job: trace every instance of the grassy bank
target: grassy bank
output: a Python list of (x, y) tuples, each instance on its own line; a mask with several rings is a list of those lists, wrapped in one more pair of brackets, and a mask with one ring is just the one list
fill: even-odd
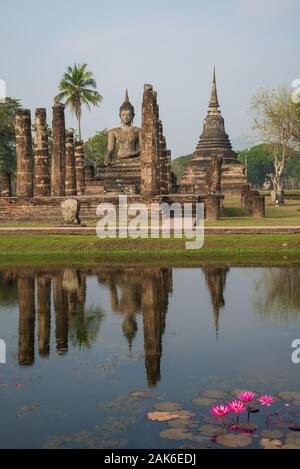
[(300, 236), (296, 234), (240, 235), (224, 235), (206, 235), (204, 248), (197, 250), (186, 250), (184, 239), (150, 239), (126, 240), (114, 239), (100, 240), (95, 236), (87, 235), (69, 236), (39, 235), (30, 235), (0, 236), (0, 266), (31, 264), (29, 265), (92, 265), (96, 264), (117, 265), (125, 264), (130, 265), (138, 264), (143, 265), (173, 265), (190, 266), (211, 263), (224, 263), (233, 265), (244, 264), (269, 265), (300, 264)]

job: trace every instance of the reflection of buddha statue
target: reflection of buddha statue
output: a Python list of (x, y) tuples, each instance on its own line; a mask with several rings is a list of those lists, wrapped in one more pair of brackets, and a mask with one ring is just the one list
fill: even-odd
[(125, 161), (132, 161), (136, 162), (140, 155), (140, 135), (141, 129), (132, 125), (133, 120), (135, 115), (133, 106), (129, 101), (127, 89), (126, 91), (125, 100), (120, 109), (121, 127), (116, 128), (109, 130), (108, 143), (108, 151), (105, 160), (105, 165), (110, 165), (115, 156), (118, 163)]

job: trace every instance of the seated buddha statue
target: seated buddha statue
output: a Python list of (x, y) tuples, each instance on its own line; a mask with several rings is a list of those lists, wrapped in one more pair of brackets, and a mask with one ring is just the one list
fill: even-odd
[(135, 115), (134, 108), (130, 102), (129, 99), (127, 90), (126, 89), (125, 99), (120, 109), (119, 115), (121, 120), (121, 126), (113, 129), (109, 130), (108, 141), (108, 151), (104, 160), (105, 165), (118, 164), (123, 163), (134, 162), (138, 163), (140, 155), (140, 141), (141, 129), (132, 125)]

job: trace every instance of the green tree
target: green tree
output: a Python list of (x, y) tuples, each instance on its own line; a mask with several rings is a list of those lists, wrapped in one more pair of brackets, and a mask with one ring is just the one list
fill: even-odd
[(273, 159), (270, 150), (266, 144), (260, 144), (244, 150), (238, 152), (238, 157), (240, 161), (245, 165), (247, 161), (247, 178), (254, 186), (259, 188), (262, 187), (264, 181), (268, 173), (272, 172), (273, 168)]
[(84, 143), (85, 155), (85, 160), (86, 164), (92, 164), (96, 160), (103, 161), (104, 157), (107, 152), (108, 140), (108, 129), (103, 129), (103, 130), (96, 132), (96, 134)]
[(5, 102), (0, 102), (0, 171), (3, 175), (3, 172), (8, 172), (14, 175), (16, 168), (15, 138), (15, 116), (17, 111), (20, 107), (20, 101), (12, 98), (6, 98)]
[(253, 123), (253, 127), (258, 133), (263, 142), (266, 143), (272, 152), (273, 162), (273, 170), (269, 175), (272, 181), (277, 200), (281, 200), (283, 192), (283, 180), (287, 162), (293, 155), (292, 145), (295, 139), (295, 135), (297, 126), (297, 119), (296, 108), (291, 98), (291, 89), (285, 85), (276, 89), (271, 90), (265, 89), (260, 89), (252, 99), (252, 110), (255, 115)]
[(59, 92), (54, 99), (55, 102), (61, 102), (65, 99), (65, 104), (70, 108), (71, 112), (75, 114), (78, 122), (78, 128), (79, 138), (81, 141), (81, 128), (82, 106), (85, 105), (91, 110), (91, 105), (95, 106), (99, 106), (103, 98), (101, 94), (96, 90), (97, 86), (93, 76), (92, 72), (86, 70), (88, 64), (77, 64), (75, 63), (73, 67), (69, 66), (66, 71), (59, 85)]

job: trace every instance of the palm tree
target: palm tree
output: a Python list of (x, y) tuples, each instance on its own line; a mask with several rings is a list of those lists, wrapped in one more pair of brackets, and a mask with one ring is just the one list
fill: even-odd
[(82, 106), (83, 104), (87, 105), (88, 109), (91, 110), (90, 104), (98, 107), (103, 98), (101, 94), (96, 89), (97, 86), (92, 73), (86, 70), (87, 64), (78, 64), (74, 63), (74, 67), (69, 66), (64, 74), (63, 78), (59, 84), (59, 93), (55, 96), (54, 101), (59, 102), (65, 99), (65, 105), (70, 108), (71, 112), (75, 113), (78, 123), (79, 140), (81, 140), (81, 124)]

